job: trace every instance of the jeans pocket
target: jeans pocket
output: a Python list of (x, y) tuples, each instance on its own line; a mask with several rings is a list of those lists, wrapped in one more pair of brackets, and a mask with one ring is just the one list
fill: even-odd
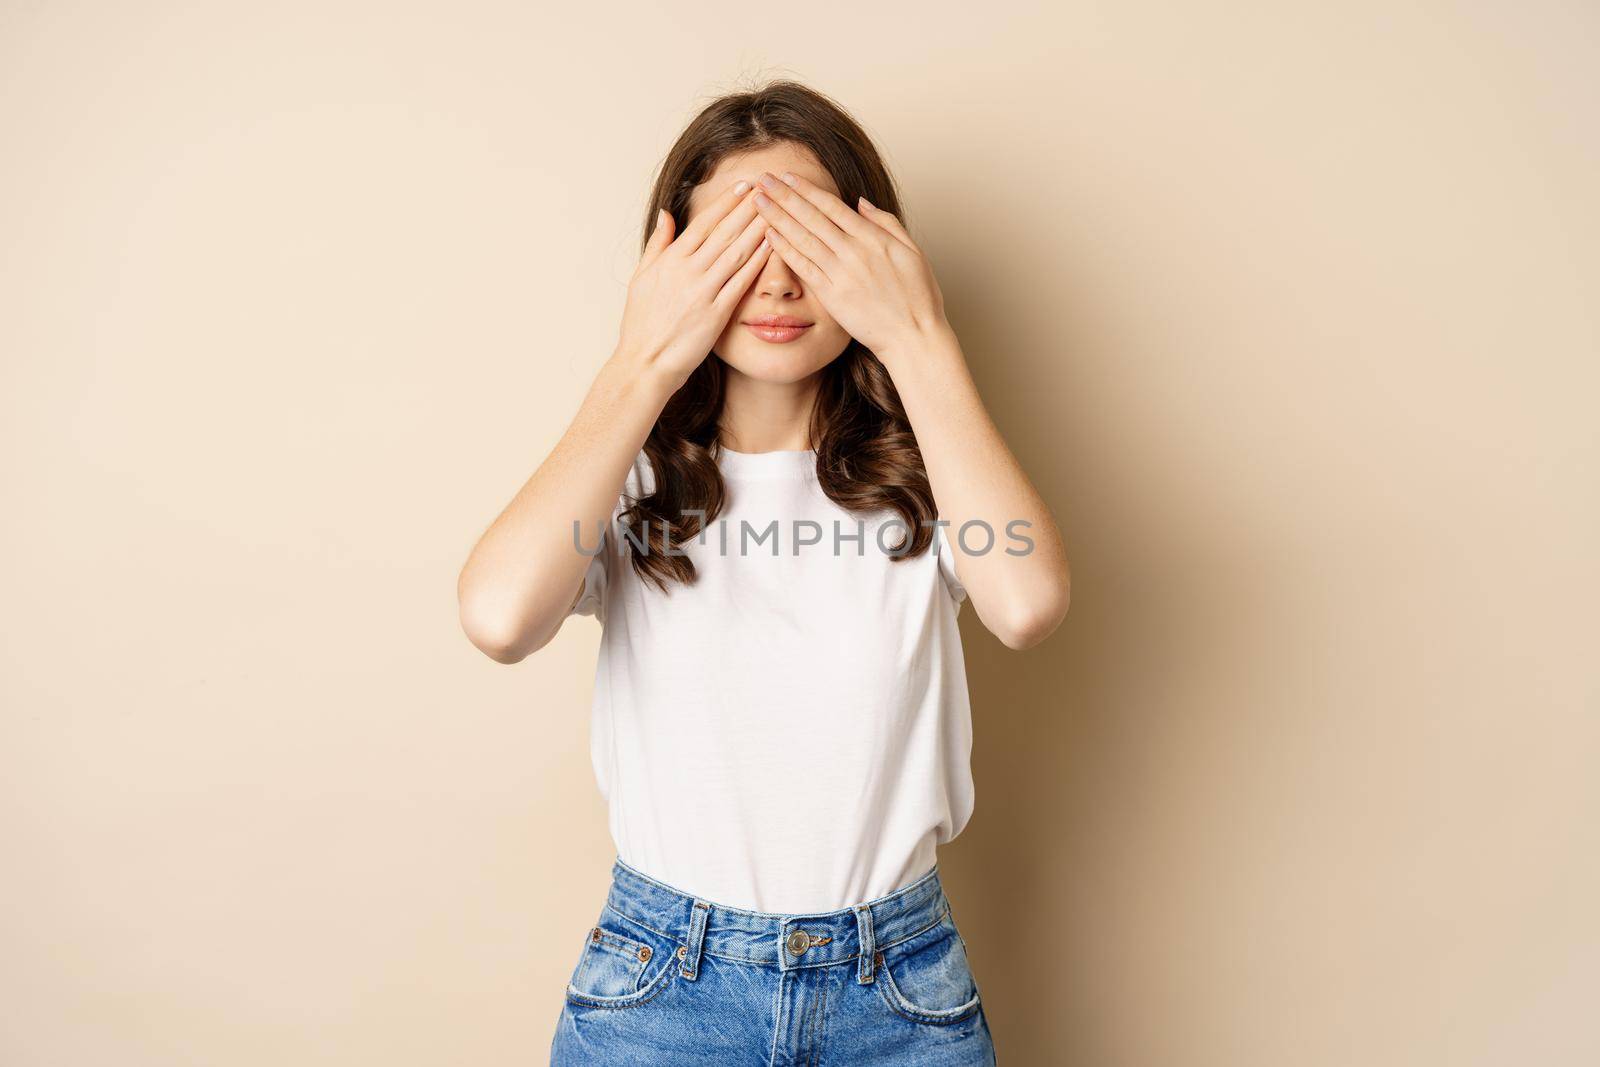
[(878, 953), (876, 983), (885, 1002), (898, 1014), (919, 1023), (945, 1025), (968, 1019), (979, 1010), (980, 999), (976, 981), (969, 962), (964, 941), (948, 912), (944, 919), (930, 930)]
[(623, 923), (605, 913), (599, 922), (585, 933), (584, 943), (566, 989), (566, 998), (573, 1004), (592, 1007), (631, 1007), (646, 1003), (667, 984), (675, 971), (672, 945), (668, 939)]

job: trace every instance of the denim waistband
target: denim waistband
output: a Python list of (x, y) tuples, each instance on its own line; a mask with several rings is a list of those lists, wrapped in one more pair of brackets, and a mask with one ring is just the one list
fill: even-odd
[(878, 952), (931, 928), (951, 910), (938, 876), (937, 865), (919, 879), (885, 896), (828, 912), (783, 914), (740, 909), (699, 898), (647, 876), (618, 858), (613, 866), (607, 906), (621, 916), (660, 935), (679, 940), (680, 973), (686, 978), (696, 978), (702, 953), (720, 958), (788, 970), (858, 962), (858, 982), (872, 982)]

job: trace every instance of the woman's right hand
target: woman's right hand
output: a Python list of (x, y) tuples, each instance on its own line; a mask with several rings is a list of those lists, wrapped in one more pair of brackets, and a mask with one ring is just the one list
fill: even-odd
[(742, 180), (722, 192), (674, 239), (675, 219), (663, 209), (630, 282), (619, 338), (619, 350), (644, 359), (662, 372), (673, 391), (684, 383), (710, 352), (743, 295), (768, 259), (767, 224), (754, 207), (750, 183)]
[(750, 190), (731, 187), (704, 206), (674, 241), (674, 222), (666, 212), (651, 235), (630, 285), (618, 350), (603, 364), (565, 434), (474, 546), (457, 581), (461, 624), (471, 642), (499, 663), (515, 663), (548, 643), (577, 604), (592, 560), (573, 546), (582, 531), (582, 545), (592, 544), (614, 514), (627, 476), (667, 400), (705, 358), (771, 253), (763, 244), (767, 223), (756, 212)]

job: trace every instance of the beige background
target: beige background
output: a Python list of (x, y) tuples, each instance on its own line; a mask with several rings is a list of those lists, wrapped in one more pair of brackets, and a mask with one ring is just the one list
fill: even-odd
[(587, 704), (598, 630), (585, 618), (516, 669), (491, 664), (456, 629), (453, 580), (471, 542), (554, 442), (614, 338), (651, 169), (698, 105), (763, 75), (795, 75), (844, 101), (886, 149), (988, 403), (1067, 530), (1075, 580), (1072, 614), (1050, 642), (1017, 655), (964, 619), (976, 717), (977, 815), (941, 860), (1005, 1063), (1204, 1067), (1595, 1063), (1600, 1056), (1596, 625), (1600, 14), (1583, 3), (981, 5), (636, 7), (434, 3), (12, 3), (0, 6), (0, 326), (4, 495), (0, 854), (0, 1061), (9, 1066), (543, 1063), (563, 984), (602, 895), (612, 852), (587, 759)]

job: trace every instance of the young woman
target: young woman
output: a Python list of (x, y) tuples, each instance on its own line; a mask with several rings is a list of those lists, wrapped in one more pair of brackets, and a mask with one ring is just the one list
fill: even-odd
[(938, 878), (935, 847), (959, 834), (973, 810), (970, 711), (956, 614), (965, 599), (1002, 643), (1021, 650), (1047, 637), (1068, 610), (1069, 574), (1060, 531), (981, 404), (928, 261), (903, 225), (893, 182), (865, 132), (833, 102), (800, 84), (781, 82), (714, 101), (682, 133), (658, 176), (616, 346), (566, 433), (476, 545), (459, 578), (461, 621), (472, 642), (497, 661), (513, 664), (545, 645), (571, 614), (595, 614), (603, 625), (591, 723), (592, 757), (617, 850), (607, 902), (582, 940), (551, 1051), (554, 1065), (912, 1064), (931, 1067), (994, 1063), (993, 1044), (960, 932)]

